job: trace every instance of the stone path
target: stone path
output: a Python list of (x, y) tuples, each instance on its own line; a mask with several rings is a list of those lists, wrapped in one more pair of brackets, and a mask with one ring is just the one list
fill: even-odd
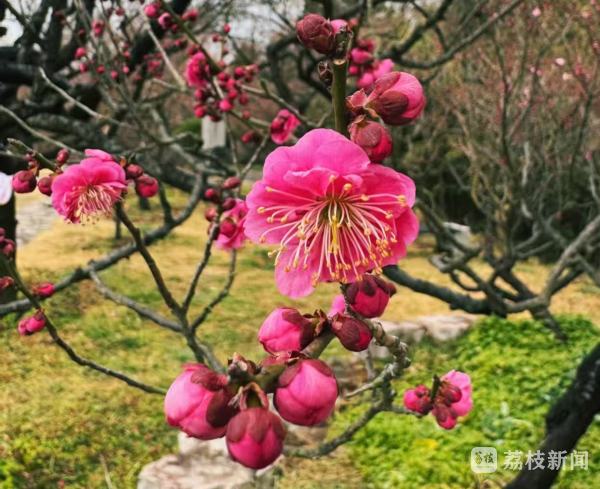
[(20, 247), (31, 241), (41, 232), (50, 228), (55, 220), (58, 218), (56, 213), (52, 207), (48, 198), (43, 199), (21, 206), (17, 206), (17, 246)]

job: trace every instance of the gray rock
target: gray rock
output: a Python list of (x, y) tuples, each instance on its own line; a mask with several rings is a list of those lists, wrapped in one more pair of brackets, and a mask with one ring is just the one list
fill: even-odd
[[(419, 317), (411, 321), (405, 321), (397, 323), (388, 321), (381, 321), (382, 326), (387, 333), (393, 336), (397, 336), (407, 343), (417, 343), (427, 337), (436, 342), (445, 342), (454, 340), (461, 336), (472, 326), (475, 321), (474, 316), (459, 315), (453, 314), (451, 315), (436, 315)], [(373, 341), (369, 348), (373, 357), (379, 359), (385, 359), (389, 357), (389, 352), (386, 348), (378, 346)]]
[(179, 455), (168, 455), (145, 466), (139, 474), (137, 489), (243, 489), (268, 488), (273, 487), (273, 467), (258, 471), (250, 470), (231, 460), (228, 454), (224, 438), (208, 441), (203, 441), (188, 437), (180, 432), (179, 439)]

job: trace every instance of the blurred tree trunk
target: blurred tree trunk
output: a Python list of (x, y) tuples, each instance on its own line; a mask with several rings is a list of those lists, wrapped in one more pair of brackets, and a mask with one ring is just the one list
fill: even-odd
[(600, 413), (600, 344), (598, 344), (591, 353), (586, 356), (578, 367), (576, 378), (568, 389), (550, 410), (546, 418), (546, 436), (539, 449), (544, 456), (545, 464), (545, 469), (528, 470), (525, 466), (515, 479), (507, 485), (505, 489), (545, 489), (550, 488), (561, 471), (548, 469), (548, 451), (560, 452), (565, 451), (567, 455), (575, 448), (579, 440), (586, 432), (593, 421), (596, 414)]

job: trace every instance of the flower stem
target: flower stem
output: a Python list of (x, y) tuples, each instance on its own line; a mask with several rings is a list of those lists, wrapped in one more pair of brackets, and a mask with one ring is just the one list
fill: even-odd
[(348, 63), (346, 59), (334, 59), (332, 63), (333, 74), (332, 89), (332, 98), (334, 114), (335, 130), (348, 137), (347, 127), (345, 100), (346, 96), (347, 68)]

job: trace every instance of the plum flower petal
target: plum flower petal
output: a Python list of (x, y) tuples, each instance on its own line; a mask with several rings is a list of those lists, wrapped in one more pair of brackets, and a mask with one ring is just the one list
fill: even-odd
[(406, 246), (414, 240), (418, 233), (418, 220), (411, 209), (415, 199), (415, 186), (410, 178), (389, 168), (371, 163), (362, 148), (333, 130), (316, 128), (303, 136), (294, 146), (277, 148), (266, 158), (262, 180), (255, 183), (247, 198), (246, 235), (255, 242), (278, 245), (274, 251), (276, 284), (282, 293), (293, 298), (309, 295), (319, 281), (355, 282), (370, 271), (380, 272), (383, 266), (395, 263), (406, 254)]

